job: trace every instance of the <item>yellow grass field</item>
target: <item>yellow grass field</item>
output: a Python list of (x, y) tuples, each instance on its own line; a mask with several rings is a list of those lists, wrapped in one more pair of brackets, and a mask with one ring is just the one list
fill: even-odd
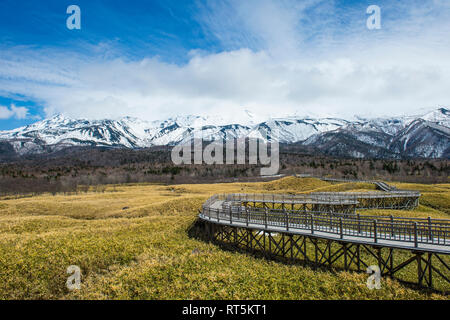
[[(381, 290), (369, 290), (366, 285), (367, 275), (335, 270), (314, 270), (308, 267), (260, 259), (247, 254), (223, 250), (218, 246), (189, 237), (187, 231), (195, 220), (202, 203), (210, 196), (216, 193), (245, 192), (254, 193), (298, 193), (316, 191), (345, 191), (374, 189), (374, 185), (359, 183), (331, 183), (309, 178), (287, 177), (273, 182), (179, 185), (174, 186), (141, 184), (106, 186), (97, 192), (93, 189), (86, 193), (62, 195), (45, 195), (12, 199), (0, 199), (0, 299), (449, 299), (442, 294), (416, 290), (389, 279), (383, 279)], [(367, 214), (446, 218), (450, 218), (450, 184), (428, 185), (394, 183), (397, 187), (422, 191), (421, 205), (415, 211), (371, 210)], [(69, 291), (66, 287), (67, 269), (70, 264), (80, 266), (82, 273), (82, 290)]]

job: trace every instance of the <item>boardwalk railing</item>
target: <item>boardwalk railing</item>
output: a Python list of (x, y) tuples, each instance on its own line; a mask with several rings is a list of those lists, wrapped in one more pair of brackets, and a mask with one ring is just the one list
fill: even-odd
[(322, 204), (332, 206), (342, 205), (343, 206), (349, 206), (353, 205), (356, 209), (412, 209), (418, 206), (420, 193), (416, 191), (403, 191), (379, 192), (319, 192), (304, 194), (293, 195), (287, 194), (222, 194), (216, 196), (215, 200), (250, 202), (266, 203), (293, 204), (307, 203), (312, 204)]
[(355, 204), (358, 202), (353, 198), (338, 198), (331, 194), (317, 194), (311, 193), (309, 194), (291, 195), (269, 194), (232, 194), (220, 195), (219, 198), (226, 201), (259, 202), (274, 202), (287, 204), (294, 203), (302, 203), (306, 202), (311, 203), (318, 202), (316, 203), (337, 204)]
[(229, 201), (234, 200), (245, 201), (279, 201), (288, 202), (293, 201), (316, 200), (318, 199), (326, 201), (348, 200), (355, 201), (362, 198), (380, 198), (403, 197), (419, 197), (421, 194), (417, 191), (393, 191), (389, 192), (316, 192), (304, 194), (298, 194), (294, 195), (290, 194), (273, 194), (255, 193), (251, 194), (245, 193), (223, 194), (216, 194), (207, 200), (213, 201), (218, 200), (225, 200)]
[[(221, 198), (226, 201), (242, 199), (243, 195), (220, 195), (216, 195), (207, 200), (203, 206), (201, 218), (229, 224), (234, 224), (257, 227), (263, 229), (276, 228), (280, 231), (307, 231), (312, 234), (319, 231), (324, 237), (328, 234), (355, 241), (366, 240), (375, 243), (385, 240), (399, 245), (406, 244), (418, 248), (420, 243), (429, 246), (450, 247), (450, 220), (441, 219), (369, 216), (350, 214), (343, 214), (324, 212), (309, 212), (251, 207), (246, 207), (241, 205), (224, 207)], [(215, 203), (222, 203), (218, 206), (214, 206)]]

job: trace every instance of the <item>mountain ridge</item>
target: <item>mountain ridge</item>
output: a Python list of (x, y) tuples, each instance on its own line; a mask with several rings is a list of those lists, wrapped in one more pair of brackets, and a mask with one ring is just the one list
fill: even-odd
[[(373, 157), (388, 157), (399, 158), (403, 157), (450, 158), (450, 110), (446, 108), (439, 108), (422, 115), (378, 118), (358, 118), (351, 120), (330, 117), (320, 118), (293, 116), (273, 118), (255, 124), (252, 120), (241, 123), (229, 123), (219, 117), (188, 116), (171, 118), (160, 121), (147, 121), (131, 117), (125, 117), (118, 120), (106, 119), (102, 120), (72, 119), (59, 114), (47, 119), (22, 127), (6, 131), (0, 131), (0, 142), (9, 144), (18, 155), (54, 152), (69, 146), (111, 147), (137, 149), (163, 145), (170, 146), (189, 142), (197, 135), (208, 141), (233, 139), (245, 137), (261, 139), (276, 140), (285, 144), (298, 144), (314, 147), (325, 152), (326, 154), (362, 158)], [(12, 150), (5, 146), (0, 150)]]

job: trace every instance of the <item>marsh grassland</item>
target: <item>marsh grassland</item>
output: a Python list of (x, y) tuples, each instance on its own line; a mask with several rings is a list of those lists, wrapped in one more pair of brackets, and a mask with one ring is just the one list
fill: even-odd
[[(245, 253), (223, 250), (219, 246), (190, 237), (187, 231), (196, 219), (201, 204), (214, 193), (244, 192), (273, 192), (348, 191), (373, 189), (373, 185), (360, 183), (331, 183), (313, 179), (288, 177), (275, 181), (262, 183), (248, 183), (168, 185), (145, 184), (109, 185), (97, 192), (93, 189), (86, 192), (0, 199), (0, 299), (7, 299), (449, 299), (442, 294), (413, 289), (394, 280), (383, 279), (381, 290), (369, 290), (366, 286), (367, 275), (336, 270), (314, 270), (307, 266), (286, 264), (262, 259)], [(425, 185), (395, 183), (397, 187), (422, 191), (421, 205), (414, 211), (372, 210), (366, 214), (450, 218), (450, 184)], [(69, 291), (65, 284), (68, 276), (65, 271), (69, 265), (79, 265), (82, 272), (82, 290)]]

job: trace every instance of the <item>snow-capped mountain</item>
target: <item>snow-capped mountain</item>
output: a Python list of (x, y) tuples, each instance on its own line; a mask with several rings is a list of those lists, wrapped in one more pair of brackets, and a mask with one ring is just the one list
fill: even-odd
[(295, 143), (311, 146), (325, 153), (332, 155), (359, 157), (450, 157), (450, 111), (444, 107), (422, 115), (373, 119), (357, 118), (351, 121), (337, 118), (318, 118), (294, 116), (282, 118), (274, 118), (256, 123), (254, 115), (245, 110), (247, 117), (240, 123), (229, 123), (219, 116), (211, 117), (191, 116), (171, 118), (161, 121), (146, 121), (135, 118), (127, 117), (117, 120), (100, 120), (70, 119), (60, 115), (23, 127), (8, 131), (0, 131), (0, 142), (3, 146), (0, 150), (12, 150), (20, 155), (32, 153), (44, 153), (62, 149), (69, 146), (96, 146), (131, 148), (142, 148), (159, 145), (175, 145), (189, 142), (195, 137), (201, 137), (207, 141), (233, 139), (243, 137), (277, 140), (284, 144)]
[(302, 142), (303, 145), (312, 146), (327, 154), (333, 155), (363, 158), (368, 157), (378, 157), (383, 158), (387, 157), (398, 158), (410, 157), (431, 158), (450, 158), (450, 110), (441, 108), (422, 115), (394, 118), (360, 119), (338, 129), (315, 135)]
[(287, 117), (288, 118), (271, 119), (254, 126), (247, 135), (248, 137), (253, 138), (265, 139), (266, 135), (269, 140), (275, 140), (281, 143), (292, 143), (305, 140), (311, 136), (320, 133), (338, 129), (349, 124), (347, 120), (330, 118), (320, 119), (303, 118)]
[(439, 124), (439, 121), (433, 122), (421, 119), (416, 119), (410, 124), (396, 135), (391, 141), (389, 148), (395, 152), (405, 154), (409, 156), (418, 156), (428, 158), (449, 157), (449, 149), (450, 129)]

